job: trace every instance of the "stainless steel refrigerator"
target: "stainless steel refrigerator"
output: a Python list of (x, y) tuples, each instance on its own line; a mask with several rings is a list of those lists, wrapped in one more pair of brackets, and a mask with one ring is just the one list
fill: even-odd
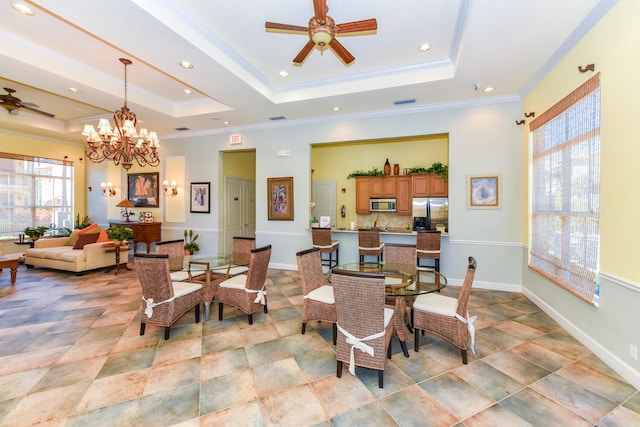
[(441, 224), (446, 226), (446, 231), (448, 231), (448, 198), (413, 198), (413, 211), (414, 225), (413, 229), (418, 231), (431, 230), (436, 230), (436, 226)]

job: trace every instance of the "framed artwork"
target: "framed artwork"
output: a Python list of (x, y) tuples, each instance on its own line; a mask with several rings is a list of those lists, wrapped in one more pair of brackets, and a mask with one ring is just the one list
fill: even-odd
[(268, 204), (268, 220), (294, 220), (294, 200), (293, 177), (284, 177), (282, 178), (267, 178)]
[(210, 213), (210, 182), (195, 182), (190, 184), (190, 212), (195, 213)]
[(127, 175), (127, 199), (134, 204), (135, 207), (140, 207), (159, 208), (159, 175), (158, 171), (153, 173), (132, 173)]
[(487, 174), (485, 175), (467, 175), (467, 209), (501, 209), (501, 174)]

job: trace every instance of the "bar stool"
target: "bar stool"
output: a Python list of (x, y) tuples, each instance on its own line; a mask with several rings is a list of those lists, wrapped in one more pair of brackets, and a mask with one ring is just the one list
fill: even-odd
[[(417, 265), (418, 268), (429, 269), (439, 272), (439, 268), (441, 248), (441, 233), (438, 231), (421, 231), (417, 233)], [(421, 265), (420, 259), (430, 259), (434, 262), (433, 266), (425, 265)]]
[(377, 262), (383, 262), (383, 251), (384, 243), (380, 243), (379, 230), (377, 229), (358, 229), (358, 245), (360, 262), (364, 262), (365, 256), (377, 256)]
[[(331, 229), (328, 228), (312, 227), (312, 244), (314, 248), (319, 248), (321, 253), (321, 261), (322, 265), (326, 265), (330, 269), (339, 264), (339, 248), (340, 240), (331, 240)], [(329, 254), (329, 258), (322, 258), (322, 254)], [(334, 251), (336, 255), (335, 260), (333, 258)]]

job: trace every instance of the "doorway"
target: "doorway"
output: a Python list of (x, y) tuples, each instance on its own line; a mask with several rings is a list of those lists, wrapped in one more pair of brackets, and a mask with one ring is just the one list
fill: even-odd
[(318, 216), (318, 220), (322, 216), (330, 216), (330, 221), (329, 223), (331, 227), (336, 227), (337, 220), (336, 201), (336, 180), (313, 180), (313, 197), (315, 204), (315, 206), (312, 212), (314, 216)]

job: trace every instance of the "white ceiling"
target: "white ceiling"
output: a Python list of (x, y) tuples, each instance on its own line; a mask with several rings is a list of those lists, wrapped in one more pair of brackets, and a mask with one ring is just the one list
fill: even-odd
[[(15, 0), (0, 1), (0, 87), (14, 88), (18, 97), (56, 115), (51, 119), (22, 109), (16, 116), (0, 108), (0, 128), (78, 142), (82, 140), (80, 133), (84, 123), (96, 124), (98, 117), (108, 117), (124, 103), (124, 67), (117, 59), (124, 56), (134, 62), (128, 69), (128, 105), (148, 129), (158, 132), (160, 139), (181, 135), (236, 131), (249, 127), (279, 125), (283, 121), (271, 122), (268, 117), (285, 116), (288, 122), (400, 109), (433, 108), (459, 103), (479, 103), (518, 98), (551, 66), (556, 58), (591, 28), (618, 0), (327, 0), (329, 13), (338, 24), (376, 17), (379, 28), (375, 34), (340, 38), (340, 42), (357, 58), (350, 66), (344, 66), (332, 52), (314, 50), (301, 67), (293, 67), (292, 60), (308, 40), (306, 35), (265, 32), (265, 21), (305, 26), (313, 15), (313, 0), (243, 0), (239, 1), (169, 0), (33, 0), (24, 2), (36, 13), (32, 16), (21, 15), (10, 6)], [(490, 94), (474, 90), (474, 84), (496, 87)], [(189, 71), (177, 65), (183, 59), (195, 64)], [(393, 101), (415, 99), (415, 103), (395, 106)], [(422, 43), (432, 44), (429, 52), (418, 51)], [(80, 90), (79, 95), (68, 91), (69, 86)], [(280, 70), (288, 71), (289, 77), (279, 77)], [(194, 94), (186, 95), (183, 89), (190, 88)], [(191, 130), (178, 132), (180, 126)]]

